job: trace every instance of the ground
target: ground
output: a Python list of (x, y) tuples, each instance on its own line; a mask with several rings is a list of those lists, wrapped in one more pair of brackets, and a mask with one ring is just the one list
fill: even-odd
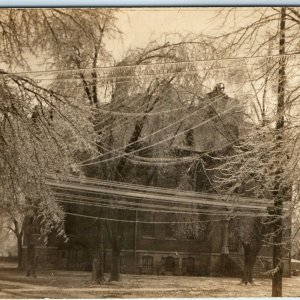
[[(26, 278), (24, 272), (17, 271), (12, 264), (10, 267), (0, 265), (0, 298), (106, 298), (171, 297), (175, 298), (179, 297), (183, 298), (202, 297), (267, 297), (271, 295), (271, 279), (257, 279), (254, 285), (250, 286), (240, 285), (240, 280), (236, 278), (202, 277), (166, 276), (144, 275), (122, 275), (122, 281), (109, 283), (99, 286), (91, 282), (91, 273), (87, 272), (67, 271), (39, 271), (36, 278)], [(294, 276), (291, 278), (284, 278), (284, 296), (300, 296), (300, 277)]]

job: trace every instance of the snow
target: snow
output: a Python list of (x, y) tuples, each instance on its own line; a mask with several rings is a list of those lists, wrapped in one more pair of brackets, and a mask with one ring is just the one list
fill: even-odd
[[(122, 282), (107, 282), (103, 285), (96, 285), (91, 282), (91, 273), (87, 272), (65, 271), (45, 271), (38, 273), (38, 278), (26, 278), (23, 273), (12, 269), (0, 269), (0, 298), (30, 298), (39, 297), (43, 298), (47, 297), (62, 298), (100, 298), (109, 297), (132, 298), (137, 297), (141, 298), (146, 297), (170, 297), (175, 298), (179, 297), (183, 298), (202, 297), (269, 297), (271, 294), (271, 279), (257, 279), (254, 285), (241, 285), (239, 278), (201, 277), (167, 276), (139, 275), (134, 275), (122, 274)], [(283, 296), (296, 296), (300, 294), (300, 277), (293, 277), (291, 278), (284, 278), (283, 291)], [(106, 278), (109, 279), (109, 274), (106, 274)]]

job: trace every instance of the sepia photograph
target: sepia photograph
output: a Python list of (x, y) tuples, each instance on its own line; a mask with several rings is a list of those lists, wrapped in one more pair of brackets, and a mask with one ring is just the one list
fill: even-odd
[(105, 8), (0, 8), (0, 299), (59, 298), (149, 298), (300, 297), (300, 27), (300, 7), (252, 7), (137, 7)]

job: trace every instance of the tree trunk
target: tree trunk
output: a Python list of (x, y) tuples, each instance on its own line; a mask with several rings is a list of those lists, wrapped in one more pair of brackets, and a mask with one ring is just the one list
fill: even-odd
[(35, 243), (31, 242), (29, 242), (27, 248), (27, 275), (26, 275), (27, 277), (31, 276), (36, 277), (36, 256)]
[(242, 283), (247, 284), (248, 282), (248, 258), (245, 254), (244, 261), (244, 267), (242, 277)]
[(32, 275), (34, 277), (36, 277), (36, 256), (35, 241), (33, 233), (34, 227), (34, 216), (29, 216), (27, 222), (26, 230), (27, 250), (27, 255), (26, 264), (27, 274), (26, 274), (28, 277)]
[(242, 278), (242, 283), (246, 284), (245, 285), (254, 283), (253, 282), (253, 275), (254, 267), (258, 251), (260, 250), (258, 249), (252, 249), (250, 244), (243, 244), (244, 252), (244, 268)]
[(92, 281), (95, 282), (97, 283), (95, 284), (103, 284), (101, 283), (105, 282), (103, 268), (103, 263), (101, 259), (100, 259), (99, 256), (95, 257), (94, 256), (93, 262), (93, 266)]
[(115, 247), (112, 247), (112, 255), (111, 270), (111, 274), (110, 281), (120, 281), (120, 256), (121, 252), (119, 248)]
[(100, 224), (99, 235), (99, 250), (95, 255), (94, 259), (93, 260), (93, 267), (92, 280), (98, 284), (105, 282), (104, 273), (104, 250), (103, 243), (104, 245), (103, 234), (103, 229), (101, 225)]
[[(282, 219), (283, 209), (283, 202), (284, 192), (281, 186), (281, 178), (282, 170), (279, 168), (276, 173), (274, 188), (274, 227), (273, 234), (274, 232), (273, 259), (273, 265), (274, 273), (272, 279), (272, 297), (282, 297), (282, 237), (283, 223)], [(286, 9), (285, 7), (281, 8), (280, 30), (279, 53), (280, 57), (278, 75), (278, 94), (277, 109), (276, 134), (277, 148), (278, 152), (282, 148), (284, 123), (285, 95), (285, 60), (283, 56), (285, 53), (285, 31)]]
[(19, 270), (22, 269), (23, 265), (23, 251), (22, 242), (23, 234), (21, 233), (20, 232), (17, 236), (17, 242), (18, 264), (18, 268)]
[(249, 259), (248, 268), (248, 283), (253, 284), (253, 277), (254, 267), (256, 259), (256, 257), (252, 255), (251, 255)]
[(244, 251), (244, 268), (242, 278), (242, 283), (247, 284), (249, 283), (249, 279), (250, 263), (250, 247), (247, 243), (245, 246), (245, 244), (243, 245)]

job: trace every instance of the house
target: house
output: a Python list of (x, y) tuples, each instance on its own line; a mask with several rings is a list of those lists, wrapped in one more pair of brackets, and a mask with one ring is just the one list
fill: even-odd
[[(58, 201), (62, 204), (66, 212), (65, 229), (69, 239), (67, 244), (53, 234), (49, 237), (47, 247), (40, 245), (38, 251), (40, 265), (55, 268), (74, 270), (91, 270), (93, 257), (100, 248), (99, 229), (112, 224), (118, 224), (124, 232), (122, 246), (120, 268), (123, 273), (150, 274), (219, 276), (239, 274), (243, 267), (243, 252), (240, 242), (234, 233), (235, 219), (258, 216), (267, 216), (270, 200), (240, 197), (238, 201), (216, 194), (211, 183), (210, 176), (202, 164), (213, 166), (213, 162), (202, 154), (230, 150), (230, 146), (246, 129), (242, 126), (242, 114), (235, 99), (228, 97), (221, 86), (217, 86), (211, 93), (206, 95), (205, 101), (209, 103), (205, 109), (189, 108), (194, 114), (184, 122), (184, 134), (178, 135), (168, 147), (169, 152), (164, 164), (160, 161), (155, 165), (156, 156), (164, 153), (165, 146), (154, 150), (147, 147), (156, 140), (141, 139), (151, 133), (159, 119), (154, 119), (144, 126), (139, 145), (144, 151), (138, 150), (133, 157), (129, 155), (123, 170), (123, 182), (105, 181), (105, 172), (101, 173), (96, 167), (86, 168), (87, 178), (70, 177), (65, 182), (61, 182), (50, 176), (48, 184), (53, 188)], [(260, 250), (255, 267), (256, 274), (262, 274), (272, 267), (272, 248), (266, 244)], [(105, 235), (103, 243), (104, 248), (105, 270), (109, 272), (112, 259), (108, 233), (104, 229)], [(290, 275), (290, 253), (286, 250), (284, 262), (284, 275)], [(128, 141), (129, 137), (124, 134), (115, 142), (114, 149)], [(219, 99), (221, 104), (215, 105), (209, 99)], [(188, 158), (195, 158), (199, 161), (193, 165)], [(129, 133), (134, 130), (136, 125), (132, 124)], [(209, 117), (212, 122), (205, 122)]]
[[(93, 257), (96, 251), (99, 251), (99, 243), (97, 227), (99, 221), (107, 216), (106, 212), (97, 211), (97, 207), (90, 207), (74, 203), (79, 199), (88, 203), (95, 203), (113, 201), (118, 194), (127, 195), (122, 199), (130, 204), (148, 204), (159, 203), (160, 206), (169, 201), (173, 206), (168, 213), (159, 213), (140, 210), (136, 209), (126, 216), (130, 223), (125, 225), (127, 234), (122, 250), (120, 266), (123, 273), (179, 275), (195, 275), (208, 276), (237, 275), (241, 272), (243, 265), (243, 255), (241, 246), (232, 229), (234, 219), (229, 219), (225, 213), (234, 203), (234, 199), (224, 199), (217, 195), (156, 188), (130, 184), (124, 184), (88, 179), (81, 179), (74, 177), (65, 182), (49, 179), (49, 184), (56, 192), (57, 197), (64, 205), (67, 213), (66, 222), (66, 231), (70, 240), (66, 243), (53, 236), (49, 236), (48, 246), (37, 245), (38, 260), (41, 267), (75, 270), (91, 270)], [(268, 200), (260, 200), (248, 198), (243, 198), (235, 208), (235, 213), (241, 217), (250, 211), (256, 214), (267, 214)], [(193, 207), (203, 211), (203, 215), (197, 215), (190, 223), (197, 223), (197, 232), (184, 229), (181, 224), (188, 223), (186, 218), (179, 219), (174, 217), (174, 212), (179, 206), (181, 212)], [(272, 267), (271, 249), (268, 245), (264, 245), (261, 250), (255, 266), (256, 275), (261, 275)], [(106, 238), (104, 243), (105, 255), (105, 270), (110, 271), (111, 252), (109, 243)], [(290, 259), (288, 251), (284, 261), (284, 275), (290, 275)], [(216, 214), (210, 214), (213, 208)]]

